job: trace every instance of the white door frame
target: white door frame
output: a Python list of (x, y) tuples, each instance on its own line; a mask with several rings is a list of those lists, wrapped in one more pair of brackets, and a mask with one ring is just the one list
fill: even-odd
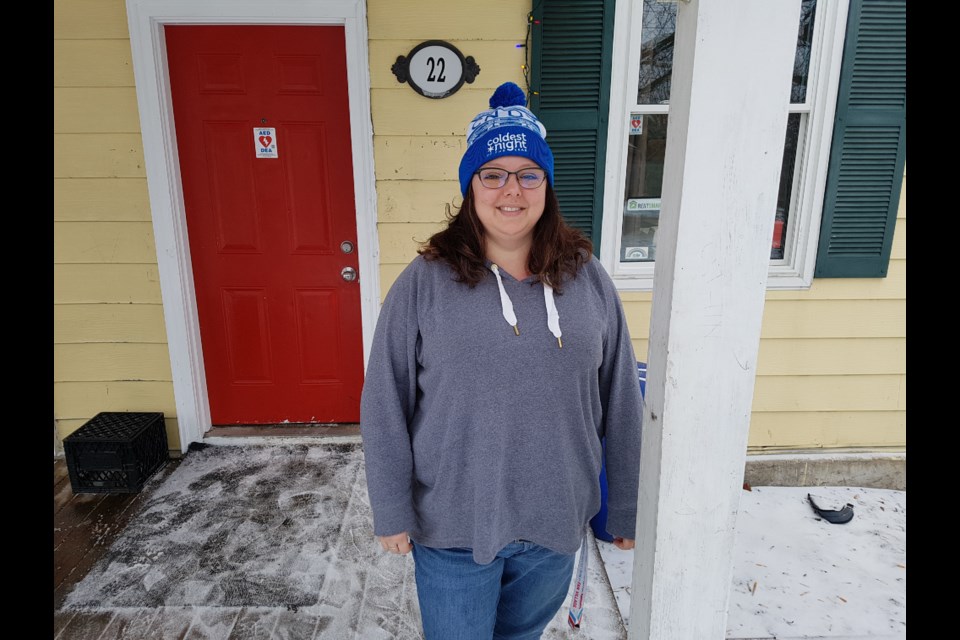
[(345, 29), (348, 89), (359, 263), (364, 364), (368, 357), (379, 306), (379, 247), (376, 228), (376, 201), (365, 0), (319, 0), (311, 3), (295, 0), (231, 0), (126, 0), (126, 5), (150, 203), (171, 366), (181, 450), (202, 439), (211, 423), (182, 190), (163, 28), (165, 24), (224, 24), (343, 25)]

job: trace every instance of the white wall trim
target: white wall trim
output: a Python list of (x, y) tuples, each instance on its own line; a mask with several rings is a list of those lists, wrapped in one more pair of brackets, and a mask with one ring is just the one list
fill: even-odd
[(201, 441), (211, 424), (182, 191), (163, 33), (164, 24), (251, 24), (344, 25), (345, 32), (359, 259), (364, 360), (366, 364), (379, 307), (378, 243), (376, 225), (376, 203), (365, 0), (332, 0), (328, 1), (274, 0), (268, 4), (258, 0), (126, 0), (127, 12), (150, 203), (155, 239), (181, 446), (183, 451), (193, 442)]
[(811, 119), (807, 131), (807, 144), (811, 146), (806, 155), (805, 170), (795, 188), (797, 213), (790, 212), (794, 225), (788, 225), (788, 232), (792, 237), (787, 244), (792, 250), (792, 254), (784, 266), (771, 266), (768, 289), (805, 289), (811, 287), (815, 267), (833, 131), (849, 4), (849, 0), (818, 0), (815, 30), (814, 53), (808, 77), (817, 81), (808, 86), (809, 115)]
[(630, 72), (638, 67), (639, 59), (635, 66), (631, 60), (638, 57), (640, 37), (632, 38), (628, 36), (633, 30), (636, 11), (632, 10), (633, 0), (616, 2), (615, 9), (611, 67), (610, 116), (608, 120), (608, 136), (604, 175), (603, 217), (601, 223), (600, 260), (612, 276), (615, 272), (614, 267), (618, 260), (617, 252), (620, 242), (620, 227), (622, 223), (623, 177), (628, 143), (622, 116), (622, 105), (626, 104), (628, 94), (635, 96), (638, 82), (637, 72)]

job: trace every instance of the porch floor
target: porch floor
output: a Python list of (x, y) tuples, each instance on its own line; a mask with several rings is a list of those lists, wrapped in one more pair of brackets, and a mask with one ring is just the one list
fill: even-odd
[[(173, 460), (149, 479), (139, 494), (73, 494), (64, 460), (54, 460), (54, 638), (58, 640), (141, 638), (204, 638), (216, 640), (344, 638), (386, 640), (422, 640), (412, 569), (412, 557), (383, 554), (374, 540), (359, 439), (351, 427), (330, 430), (327, 438), (318, 437), (315, 429), (290, 426), (283, 435), (272, 427), (266, 435), (258, 428), (213, 432), (181, 459)], [(587, 606), (591, 616), (591, 632), (581, 637), (597, 640), (621, 640), (626, 637), (613, 592), (606, 580), (596, 542), (590, 537)], [(551, 623), (543, 637), (555, 640), (567, 637), (565, 606)]]
[[(261, 429), (208, 432), (212, 445), (168, 462), (138, 494), (73, 494), (64, 460), (54, 463), (54, 639), (207, 638), (213, 639), (286, 638), (420, 639), (410, 559), (380, 554), (373, 541), (362, 473), (362, 455), (352, 427), (329, 430), (331, 438), (309, 438), (318, 431), (291, 425), (266, 447), (242, 443), (264, 435)], [(743, 494), (738, 522), (738, 547), (729, 609), (728, 638), (830, 638), (901, 638), (905, 630), (905, 493), (821, 488), (815, 492), (834, 503), (857, 502), (857, 515), (852, 524), (836, 528), (815, 521), (804, 501), (806, 490), (774, 487)], [(571, 634), (559, 614), (543, 638), (625, 639), (624, 618), (628, 617), (632, 552), (620, 552), (591, 538), (585, 628)], [(241, 552), (256, 560), (255, 572), (228, 572)], [(177, 576), (161, 555), (177, 557), (176, 568), (189, 568)], [(269, 545), (254, 546), (265, 531)], [(242, 446), (217, 446), (230, 440)]]
[[(67, 593), (80, 581), (111, 545), (146, 498), (146, 493), (128, 494), (111, 494), (73, 493), (64, 458), (56, 458), (54, 462), (54, 611), (59, 610)], [(180, 459), (172, 459), (157, 473), (161, 479), (167, 476), (179, 465)]]

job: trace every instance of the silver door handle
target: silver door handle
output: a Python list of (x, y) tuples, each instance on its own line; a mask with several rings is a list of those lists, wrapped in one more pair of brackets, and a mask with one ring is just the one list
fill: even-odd
[(357, 277), (357, 272), (354, 268), (350, 267), (344, 267), (341, 271), (341, 275), (343, 279), (348, 282), (356, 281)]

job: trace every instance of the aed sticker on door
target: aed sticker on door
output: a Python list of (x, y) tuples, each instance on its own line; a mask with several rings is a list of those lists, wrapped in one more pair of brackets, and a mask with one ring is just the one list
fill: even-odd
[(276, 135), (276, 128), (254, 128), (254, 138), (256, 154), (256, 158), (278, 158)]

